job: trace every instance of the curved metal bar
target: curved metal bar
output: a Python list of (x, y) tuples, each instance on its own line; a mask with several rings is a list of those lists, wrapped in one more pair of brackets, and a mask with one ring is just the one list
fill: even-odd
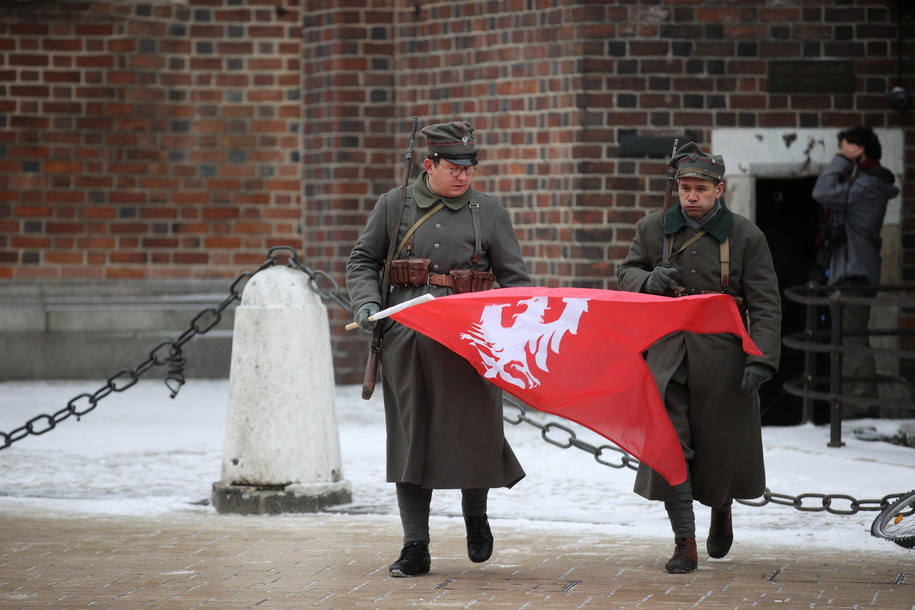
[[(804, 286), (787, 287), (783, 293), (788, 300), (805, 305), (807, 309), (804, 332), (783, 336), (782, 343), (787, 347), (805, 352), (804, 371), (801, 377), (784, 383), (782, 388), (788, 393), (803, 398), (803, 422), (813, 420), (813, 400), (829, 402), (831, 432), (829, 446), (842, 446), (841, 435), (842, 407), (847, 405), (866, 406), (885, 406), (915, 411), (915, 388), (904, 377), (880, 372), (872, 378), (851, 378), (843, 374), (843, 360), (846, 355), (865, 355), (900, 360), (915, 359), (915, 350), (902, 347), (849, 346), (844, 343), (842, 325), (843, 307), (850, 305), (866, 305), (874, 307), (891, 307), (900, 309), (915, 307), (915, 284), (904, 284), (869, 286), (839, 284), (828, 286), (811, 282)], [(853, 396), (841, 393), (843, 384), (851, 381), (868, 381), (890, 383), (905, 390), (910, 399)], [(866, 336), (899, 337), (915, 335), (915, 329), (900, 328), (869, 329)], [(829, 354), (829, 373), (827, 377), (817, 376), (815, 354)], [(827, 331), (817, 330), (817, 308), (828, 308), (831, 328)], [(828, 391), (823, 391), (823, 386), (828, 386)]]

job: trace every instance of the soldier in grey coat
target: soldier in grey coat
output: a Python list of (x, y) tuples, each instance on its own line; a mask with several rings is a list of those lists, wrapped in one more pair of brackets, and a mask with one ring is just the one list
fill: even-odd
[[(881, 251), (881, 232), (888, 201), (899, 193), (892, 173), (881, 165), (882, 148), (878, 138), (870, 128), (859, 126), (838, 133), (839, 151), (817, 179), (811, 196), (830, 213), (829, 225), (838, 228), (832, 234), (827, 283), (865, 287), (862, 291), (851, 292), (853, 296), (876, 296), (876, 290), (871, 289), (880, 283)], [(877, 377), (873, 354), (846, 354), (843, 358), (843, 376), (860, 379), (846, 384), (844, 390), (853, 396), (878, 398), (877, 383), (868, 380)], [(868, 326), (870, 311), (869, 304), (843, 306), (843, 343), (852, 346), (869, 348)], [(879, 406), (855, 404), (843, 408), (843, 416), (879, 416)]]
[(780, 353), (781, 304), (777, 280), (766, 238), (752, 222), (729, 211), (720, 198), (724, 190), (724, 160), (701, 150), (694, 142), (678, 149), (669, 164), (675, 168), (680, 205), (655, 212), (638, 221), (631, 249), (616, 273), (620, 290), (675, 296), (720, 291), (740, 298), (747, 307), (750, 335), (764, 356), (746, 356), (738, 338), (728, 334), (675, 333), (657, 342), (644, 354), (681, 443), (687, 466), (687, 481), (673, 487), (654, 471), (642, 464), (636, 476), (635, 491), (650, 500), (664, 500), (675, 538), (675, 551), (665, 569), (670, 573), (688, 573), (698, 568), (693, 500), (712, 508), (707, 548), (710, 557), (725, 557), (732, 543), (731, 506), (733, 498), (756, 498), (764, 493), (765, 479), (757, 389), (776, 372)]
[[(478, 563), (491, 557), (493, 540), (486, 513), (489, 488), (511, 487), (526, 475), (503, 434), (501, 390), (482, 378), (466, 360), (431, 339), (387, 318), (382, 321), (383, 341), (380, 355), (387, 438), (387, 480), (395, 483), (404, 535), (402, 554), (389, 570), (394, 577), (428, 573), (430, 566), (428, 521), (432, 489), (461, 489), (469, 559)], [(508, 212), (493, 196), (470, 188), (478, 164), (472, 126), (461, 121), (426, 126), (422, 131), (429, 149), (421, 174), (407, 189), (405, 207), (397, 238), (394, 265), (402, 271), (391, 275), (393, 285), (387, 303), (390, 307), (428, 292), (437, 296), (492, 287), (494, 282), (503, 287), (529, 286), (531, 282)], [(348, 260), (346, 282), (356, 323), (367, 330), (375, 327), (369, 317), (380, 310), (380, 278), (401, 199), (399, 187), (380, 196)]]

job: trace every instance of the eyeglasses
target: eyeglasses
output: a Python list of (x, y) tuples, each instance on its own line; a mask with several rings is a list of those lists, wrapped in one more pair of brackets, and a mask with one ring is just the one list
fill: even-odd
[(476, 172), (478, 168), (475, 166), (471, 166), (467, 167), (457, 166), (449, 168), (443, 165), (439, 164), (439, 166), (446, 170), (455, 178), (459, 177), (461, 173), (465, 173), (469, 177), (473, 176)]

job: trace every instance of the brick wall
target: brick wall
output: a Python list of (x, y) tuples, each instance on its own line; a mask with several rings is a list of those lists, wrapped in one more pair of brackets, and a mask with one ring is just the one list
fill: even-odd
[(3, 129), (0, 144), (0, 278), (28, 280), (196, 278), (232, 276), (262, 260), (271, 244), (298, 242), (301, 219), (299, 136), (301, 121), (299, 12), (297, 2), (286, 0), (227, 2), (162, 3), (8, 2), (0, 6), (0, 80)]
[[(477, 126), (483, 164), (475, 186), (498, 195), (509, 207), (538, 284), (613, 287), (615, 266), (626, 252), (635, 220), (660, 205), (665, 175), (663, 159), (621, 156), (621, 141), (628, 136), (670, 136), (692, 131), (706, 145), (714, 128), (804, 127), (840, 129), (856, 123), (906, 130), (906, 176), (915, 170), (915, 111), (890, 110), (886, 94), (897, 82), (897, 22), (902, 22), (902, 85), (914, 91), (915, 17), (891, 0), (826, 0), (789, 3), (676, 0), (631, 3), (563, 0), (458, 0), (447, 2), (404, 0), (192, 0), (185, 3), (0, 3), (0, 168), (0, 277), (15, 280), (78, 278), (232, 277), (262, 260), (268, 247), (287, 243), (301, 249), (303, 260), (342, 283), (344, 261), (378, 194), (399, 183), (411, 115), (426, 123), (461, 118)], [(854, 93), (769, 93), (767, 67), (771, 60), (826, 58), (854, 60)], [(345, 382), (359, 379), (366, 339), (338, 331), (347, 314), (331, 307), (337, 374)], [(903, 184), (902, 278), (915, 282), (915, 186)]]
[[(471, 121), (478, 129), (482, 162), (475, 186), (495, 193), (511, 208), (527, 260), (538, 284), (615, 287), (615, 265), (626, 253), (636, 219), (660, 206), (665, 180), (664, 159), (622, 157), (620, 142), (626, 136), (674, 136), (690, 132), (707, 145), (713, 128), (805, 127), (841, 129), (860, 122), (877, 127), (913, 127), (912, 110), (900, 112), (888, 108), (887, 93), (896, 82), (896, 8), (885, 2), (821, 2), (773, 6), (763, 2), (671, 2), (622, 4), (613, 2), (518, 2), (489, 2), (305, 3), (305, 128), (306, 170), (306, 251), (309, 259), (331, 261), (334, 275), (342, 279), (344, 260), (378, 194), (397, 184), (410, 116), (417, 115), (426, 123), (459, 118)], [(771, 60), (826, 58), (855, 58), (855, 93), (768, 93), (767, 64)], [(915, 210), (908, 204), (901, 223), (905, 248), (903, 278), (915, 281)], [(905, 21), (904, 55), (910, 58), (915, 48), (912, 18)], [(338, 362), (338, 370), (354, 380), (362, 363), (357, 358)], [(364, 337), (339, 338), (345, 354), (364, 350)], [(914, 131), (909, 137), (907, 174), (912, 171)], [(904, 198), (911, 201), (913, 187), (904, 185)], [(904, 84), (915, 86), (910, 69)], [(323, 219), (334, 229), (317, 228)]]

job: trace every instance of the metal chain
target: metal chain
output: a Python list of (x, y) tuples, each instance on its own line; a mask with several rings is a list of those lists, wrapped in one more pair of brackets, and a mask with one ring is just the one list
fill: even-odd
[[(218, 306), (204, 309), (192, 319), (188, 328), (173, 341), (166, 341), (151, 350), (147, 359), (131, 369), (123, 369), (107, 379), (106, 383), (92, 394), (84, 393), (72, 398), (65, 407), (51, 415), (41, 414), (8, 433), (0, 431), (1, 450), (30, 435), (40, 435), (46, 433), (71, 416), (76, 416), (77, 420), (97, 407), (100, 401), (112, 393), (125, 391), (137, 383), (141, 376), (156, 366), (167, 366), (165, 385), (170, 389), (170, 398), (175, 398), (185, 381), (184, 372), (185, 361), (181, 348), (195, 336), (207, 333), (221, 321), (223, 312), (236, 301), (240, 301), (244, 282), (263, 270), (277, 264), (277, 253), (284, 251), (288, 254), (287, 266), (295, 266), (309, 277), (309, 286), (324, 302), (333, 301), (346, 311), (351, 310), (348, 298), (340, 293), (338, 283), (325, 271), (312, 269), (298, 260), (295, 249), (289, 245), (270, 248), (266, 259), (255, 271), (241, 273), (230, 286), (228, 295)], [(513, 425), (528, 424), (540, 429), (543, 440), (560, 448), (577, 448), (590, 453), (598, 463), (617, 469), (627, 468), (637, 470), (640, 462), (623, 450), (613, 445), (594, 445), (579, 439), (572, 428), (555, 422), (542, 424), (528, 417), (524, 403), (505, 393), (504, 405), (515, 409), (518, 413), (513, 418), (503, 414), (503, 420)], [(820, 512), (824, 511), (841, 515), (850, 515), (862, 511), (880, 511), (906, 494), (891, 494), (879, 499), (859, 500), (847, 494), (804, 493), (797, 496), (773, 493), (767, 487), (761, 500), (735, 500), (744, 505), (760, 507), (770, 503), (794, 507), (801, 511)], [(564, 433), (564, 438), (555, 438), (555, 430)], [(330, 288), (320, 289), (321, 282), (326, 282)], [(819, 501), (805, 506), (807, 499)]]
[[(611, 445), (596, 446), (578, 439), (574, 430), (567, 426), (554, 422), (542, 424), (527, 417), (526, 405), (512, 395), (503, 394), (503, 405), (516, 409), (518, 414), (513, 418), (508, 417), (503, 414), (503, 419), (513, 425), (527, 423), (541, 430), (541, 435), (544, 441), (561, 448), (575, 447), (584, 451), (591, 453), (596, 461), (606, 466), (617, 469), (627, 468), (637, 470), (640, 462), (618, 447)], [(566, 434), (565, 440), (558, 440), (549, 436), (552, 430), (558, 430)], [(605, 451), (618, 456), (619, 460), (616, 464), (603, 457)]]
[[(24, 425), (9, 432), (0, 431), (0, 450), (8, 448), (15, 442), (32, 435), (40, 435), (46, 433), (71, 416), (76, 416), (77, 422), (84, 415), (95, 409), (101, 400), (112, 393), (125, 391), (137, 383), (142, 376), (155, 366), (166, 366), (165, 386), (170, 390), (170, 398), (174, 399), (185, 382), (184, 368), (186, 361), (182, 353), (182, 346), (198, 335), (206, 334), (221, 321), (223, 312), (236, 301), (240, 301), (245, 282), (257, 273), (278, 263), (276, 253), (286, 251), (288, 255), (288, 266), (295, 266), (307, 274), (309, 278), (309, 287), (325, 301), (332, 300), (348, 311), (350, 302), (338, 293), (338, 284), (325, 272), (312, 270), (298, 261), (295, 249), (289, 246), (279, 246), (270, 249), (266, 259), (256, 270), (242, 273), (230, 285), (228, 296), (217, 306), (202, 310), (192, 319), (187, 329), (174, 340), (163, 342), (150, 351), (147, 359), (131, 369), (123, 369), (108, 378), (105, 384), (93, 393), (80, 394), (70, 400), (65, 407), (51, 415), (41, 414), (27, 421)], [(318, 283), (322, 280), (329, 281), (331, 289), (319, 290)]]
[[(314, 270), (297, 260), (295, 250), (290, 247), (280, 246), (270, 250), (271, 256), (274, 251), (285, 249), (291, 252), (289, 264), (294, 265), (309, 277), (309, 286), (324, 302), (333, 301), (343, 309), (349, 313), (351, 309), (349, 300), (346, 295), (340, 294), (338, 283), (334, 280), (330, 274), (322, 270)], [(319, 287), (320, 282), (326, 282), (331, 288), (322, 291)]]
[[(837, 494), (803, 493), (796, 496), (775, 493), (766, 488), (761, 500), (735, 500), (738, 502), (749, 506), (760, 507), (770, 503), (792, 507), (805, 512), (826, 512), (839, 515), (852, 515), (862, 511), (881, 511), (906, 494), (904, 493), (889, 494), (880, 499), (865, 499), (859, 500), (847, 494)], [(807, 499), (815, 501), (805, 505)]]
[[(574, 430), (567, 426), (554, 422), (541, 423), (528, 417), (525, 404), (513, 396), (504, 393), (503, 406), (516, 410), (517, 414), (513, 416), (503, 414), (504, 421), (513, 425), (529, 424), (541, 430), (543, 440), (562, 449), (574, 447), (593, 454), (594, 459), (603, 465), (618, 469), (626, 467), (637, 471), (640, 462), (618, 447), (611, 445), (596, 446), (578, 439)], [(802, 493), (796, 496), (785, 494), (775, 493), (766, 488), (760, 500), (748, 500), (738, 499), (734, 501), (748, 506), (761, 507), (770, 504), (790, 506), (805, 512), (827, 512), (838, 515), (852, 515), (862, 511), (881, 511), (907, 493), (889, 494), (880, 499), (871, 499), (859, 500), (847, 494)], [(618, 463), (611, 462), (603, 457), (605, 451), (619, 455)], [(562, 439), (557, 439), (553, 433), (557, 430), (562, 431), (566, 436)]]

